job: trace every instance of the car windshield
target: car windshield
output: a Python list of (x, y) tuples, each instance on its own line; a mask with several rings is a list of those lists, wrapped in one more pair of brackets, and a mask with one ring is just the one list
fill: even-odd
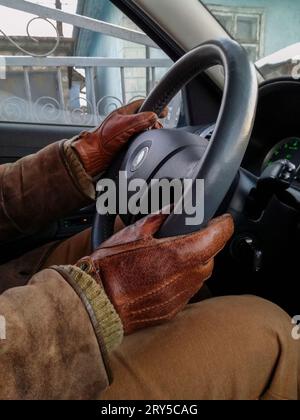
[(278, 77), (292, 77), (296, 79), (300, 79), (300, 1), (292, 0), (203, 0), (203, 2), (231, 36), (241, 43), (247, 51), (251, 60), (256, 63), (258, 69), (265, 79), (270, 79)]

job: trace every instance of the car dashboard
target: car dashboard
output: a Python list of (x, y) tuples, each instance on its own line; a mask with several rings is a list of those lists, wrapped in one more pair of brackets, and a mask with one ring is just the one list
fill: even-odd
[[(241, 167), (242, 169), (235, 181), (221, 210), (225, 212), (229, 211), (235, 219), (235, 234), (227, 249), (217, 259), (216, 269), (213, 278), (207, 283), (214, 295), (243, 294), (253, 294), (263, 297), (276, 303), (291, 314), (298, 313), (299, 305), (299, 287), (297, 281), (298, 255), (300, 240), (300, 224), (299, 220), (300, 198), (300, 82), (292, 79), (279, 79), (264, 83), (259, 88), (259, 96), (255, 121), (252, 134)], [(261, 191), (264, 198), (268, 197), (266, 204), (259, 213), (252, 213), (253, 206), (262, 203), (255, 201), (254, 185), (257, 185), (257, 178), (261, 176), (265, 169), (274, 162), (284, 159), (294, 163), (297, 173), (290, 188), (285, 193), (269, 195), (268, 185)], [(209, 131), (208, 127), (204, 127), (200, 133), (202, 137)], [(211, 124), (210, 131), (215, 127)], [(281, 263), (286, 260), (289, 264)], [(259, 265), (257, 259), (259, 255)]]
[(242, 164), (242, 167), (258, 177), (266, 167), (276, 161), (282, 159), (286, 159), (293, 163), (297, 169), (299, 176), (296, 177), (293, 186), (300, 189), (300, 83), (297, 81), (285, 79), (268, 82), (260, 86), (257, 113), (252, 135), (249, 145)]
[[(242, 168), (259, 177), (263, 171), (269, 165), (279, 160), (284, 159), (288, 160), (294, 164), (297, 170), (297, 175), (292, 186), (300, 190), (300, 82), (289, 79), (281, 79), (262, 84), (259, 89), (259, 97), (257, 109), (257, 113), (250, 142), (242, 164)], [(213, 134), (215, 127), (215, 123), (207, 126), (198, 127), (192, 131), (209, 141)]]

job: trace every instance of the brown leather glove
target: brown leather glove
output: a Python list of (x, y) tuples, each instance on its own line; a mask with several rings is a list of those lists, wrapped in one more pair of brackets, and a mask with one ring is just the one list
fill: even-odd
[(208, 227), (199, 232), (189, 235), (164, 239), (157, 239), (153, 236), (159, 229), (167, 216), (162, 214), (148, 216), (135, 224), (124, 229), (112, 237), (90, 256), (79, 261), (77, 265), (103, 285), (105, 291), (122, 320), (125, 334), (129, 334), (141, 328), (155, 325), (171, 319), (184, 308), (188, 302), (202, 286), (205, 280), (211, 276), (213, 269), (215, 255), (221, 250), (232, 235), (234, 230), (233, 221), (231, 215), (225, 215), (210, 222)]
[[(138, 100), (127, 105), (111, 113), (95, 131), (91, 132), (84, 132), (80, 134), (79, 138), (75, 140), (72, 146), (76, 152), (87, 173), (92, 177), (98, 175), (107, 169), (116, 156), (131, 137), (144, 131), (151, 128), (161, 128), (162, 126), (156, 114), (152, 112), (145, 112), (137, 114), (143, 103), (143, 100)], [(162, 119), (168, 114), (166, 109), (161, 116)]]

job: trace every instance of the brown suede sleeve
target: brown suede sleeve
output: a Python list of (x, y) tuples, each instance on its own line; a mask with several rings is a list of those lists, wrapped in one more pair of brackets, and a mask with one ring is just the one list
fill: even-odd
[[(34, 276), (28, 286), (12, 289), (0, 295), (0, 316), (2, 321), (1, 325), (0, 346), (0, 399), (97, 399), (102, 391), (109, 385), (109, 379), (97, 336), (87, 309), (78, 295), (59, 273), (51, 269), (47, 269)], [(4, 320), (6, 325), (3, 332)]]
[(24, 158), (15, 163), (0, 166), (0, 242), (22, 235), (31, 235), (38, 231), (51, 222), (91, 203), (92, 199), (90, 193), (92, 186), (92, 180), (86, 175), (86, 184), (90, 187), (85, 190), (82, 186), (84, 180), (78, 180), (78, 169), (74, 174), (73, 165), (66, 156), (64, 149), (64, 142), (52, 144), (35, 154)]

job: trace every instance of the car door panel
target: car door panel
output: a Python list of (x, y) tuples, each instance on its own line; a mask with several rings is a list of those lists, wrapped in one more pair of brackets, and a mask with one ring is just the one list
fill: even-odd
[[(53, 125), (10, 123), (0, 123), (0, 164), (2, 164), (14, 162), (23, 157), (37, 152), (48, 145), (60, 140), (71, 138), (89, 127)], [(59, 240), (63, 240), (74, 235), (91, 226), (95, 211), (95, 206), (94, 205), (81, 209), (65, 218), (54, 222), (44, 230), (33, 237), (19, 239), (10, 243), (0, 244), (0, 264), (10, 260), (13, 254), (14, 258), (48, 242)]]
[(15, 123), (0, 123), (0, 162), (1, 164), (15, 161), (23, 157), (37, 152), (48, 145), (60, 140), (71, 138), (78, 134), (82, 131), (87, 129), (87, 127), (56, 125), (29, 124)]

